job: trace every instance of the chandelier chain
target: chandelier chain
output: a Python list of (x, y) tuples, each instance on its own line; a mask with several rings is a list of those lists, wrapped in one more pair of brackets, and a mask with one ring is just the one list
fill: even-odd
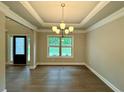
[(58, 33), (56, 34), (60, 34), (61, 32), (63, 38), (64, 34), (66, 34), (66, 35), (73, 32), (74, 31), (74, 27), (73, 26), (69, 26), (67, 29), (65, 22), (64, 24), (64, 11), (65, 3), (61, 3), (62, 12), (62, 16), (60, 17), (62, 17), (60, 25), (60, 29), (59, 30), (57, 26), (52, 26), (52, 31)]
[(63, 3), (61, 4), (62, 10), (62, 22), (64, 22), (64, 10), (65, 4)]

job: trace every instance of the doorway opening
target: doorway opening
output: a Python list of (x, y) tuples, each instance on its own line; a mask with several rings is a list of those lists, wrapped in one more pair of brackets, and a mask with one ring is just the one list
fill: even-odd
[[(8, 55), (7, 59), (8, 57), (7, 61), (8, 60), (7, 64), (23, 64), (29, 65), (30, 63), (30, 48), (31, 44), (30, 46), (31, 42), (29, 34), (28, 36), (19, 34), (20, 35), (8, 35), (7, 45), (8, 49), (7, 47), (8, 50), (7, 55)], [(16, 62), (17, 60), (17, 63)]]

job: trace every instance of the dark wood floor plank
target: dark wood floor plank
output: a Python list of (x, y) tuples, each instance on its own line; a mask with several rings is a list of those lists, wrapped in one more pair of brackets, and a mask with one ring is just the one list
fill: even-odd
[(28, 67), (24, 66), (7, 66), (6, 69), (6, 79), (7, 91), (12, 92), (88, 92), (86, 91), (93, 92), (97, 91), (100, 92), (111, 92), (112, 90), (97, 77), (89, 70), (84, 66), (39, 66), (34, 70), (30, 70)]

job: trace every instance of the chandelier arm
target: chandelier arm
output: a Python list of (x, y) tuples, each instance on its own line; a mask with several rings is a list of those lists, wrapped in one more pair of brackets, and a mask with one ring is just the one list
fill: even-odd
[(61, 4), (62, 12), (62, 16), (60, 17), (62, 17), (60, 25), (60, 29), (57, 29), (57, 26), (53, 26), (52, 29), (54, 33), (55, 31), (58, 35), (60, 33), (63, 38), (64, 36), (65, 35), (73, 32), (74, 28), (73, 26), (70, 26), (69, 29), (65, 29), (66, 27), (65, 28), (66, 24), (64, 22), (64, 11), (65, 3), (63, 3)]

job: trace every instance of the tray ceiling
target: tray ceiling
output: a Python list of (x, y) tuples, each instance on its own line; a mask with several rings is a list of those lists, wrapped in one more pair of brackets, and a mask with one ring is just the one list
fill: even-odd
[(99, 21), (115, 12), (120, 9), (124, 7), (124, 2), (122, 1), (113, 1), (109, 2), (107, 1), (103, 2), (99, 1), (70, 1), (66, 2), (48, 1), (30, 1), (26, 2), (16, 1), (2, 1), (2, 3), (3, 3), (9, 7), (10, 9), (21, 17), (23, 18), (40, 29), (45, 28), (52, 28), (50, 27), (54, 24), (58, 25), (57, 24), (61, 22), (61, 3), (65, 3), (66, 5), (64, 15), (64, 20), (67, 25), (73, 25), (75, 28), (80, 29), (86, 29), (88, 28)]

